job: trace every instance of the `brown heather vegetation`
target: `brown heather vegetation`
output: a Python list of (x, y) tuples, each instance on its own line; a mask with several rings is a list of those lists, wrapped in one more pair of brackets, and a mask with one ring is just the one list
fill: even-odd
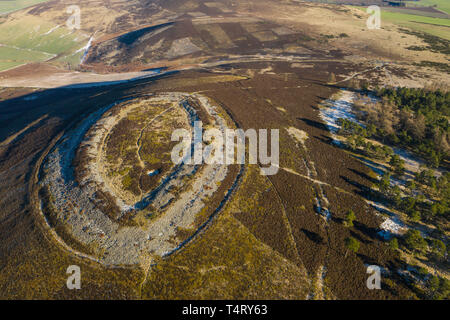
[[(105, 160), (109, 167), (109, 174), (113, 176), (119, 174), (122, 178), (122, 187), (132, 193), (136, 196), (140, 196), (154, 188), (173, 165), (170, 158), (170, 152), (176, 142), (170, 142), (170, 137), (172, 129), (177, 128), (181, 128), (182, 124), (177, 121), (171, 119), (171, 113), (158, 116), (158, 114), (168, 109), (172, 105), (165, 104), (163, 105), (149, 105), (134, 111), (126, 117), (120, 120), (118, 124), (114, 127), (108, 136), (104, 147), (106, 151), (106, 158)], [(152, 176), (147, 173), (155, 170), (160, 173)], [(153, 123), (147, 123), (153, 119)], [(144, 163), (142, 165), (139, 156)]]
[(303, 271), (274, 251), (260, 242), (241, 224), (228, 213), (222, 213), (213, 225), (204, 235), (182, 251), (164, 260), (152, 269), (143, 288), (143, 297), (154, 299), (207, 299), (305, 299), (307, 292), (307, 281)]
[[(84, 116), (85, 112), (93, 110), (100, 105), (106, 105), (117, 99), (119, 95), (112, 93), (110, 97), (94, 97), (98, 91), (89, 90), (68, 96), (64, 90), (48, 91), (40, 98), (24, 104), (22, 98), (17, 98), (0, 102), (0, 108), (5, 115), (21, 111), (21, 117), (14, 116), (14, 121), (3, 122), (0, 128), (0, 140), (4, 140), (10, 133), (20, 130), (28, 123), (48, 114), (49, 118), (26, 132), (8, 145), (0, 155), (0, 169), (2, 177), (0, 188), (0, 239), (0, 290), (2, 299), (54, 299), (73, 298), (77, 299), (90, 298), (136, 298), (137, 294), (133, 287), (140, 279), (142, 274), (139, 270), (116, 269), (112, 270), (101, 268), (97, 265), (77, 258), (60, 248), (49, 235), (33, 201), (33, 190), (36, 186), (34, 167), (46, 148), (59, 133)], [(83, 292), (69, 291), (66, 286), (67, 276), (66, 272), (68, 265), (78, 264), (83, 271)]]

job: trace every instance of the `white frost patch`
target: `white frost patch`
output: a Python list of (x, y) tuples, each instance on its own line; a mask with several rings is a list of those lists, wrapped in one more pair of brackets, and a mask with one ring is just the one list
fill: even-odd
[(415, 158), (414, 157), (412, 154), (404, 150), (396, 148), (393, 148), (394, 152), (402, 159), (405, 161), (405, 166), (409, 166), (415, 168), (416, 168), (417, 172), (419, 169), (421, 164), (425, 164), (422, 162), (421, 162)]
[(291, 136), (296, 140), (302, 144), (304, 147), (305, 145), (305, 143), (308, 138), (308, 134), (304, 131), (301, 130), (294, 127), (288, 127), (290, 128), (286, 129), (290, 136)]
[(393, 220), (391, 218), (387, 218), (380, 226), (381, 231), (378, 234), (383, 238), (388, 241), (394, 235), (401, 235), (404, 233), (405, 227), (401, 221), (398, 218)]
[(86, 46), (76, 51), (76, 53), (83, 51), (83, 53), (84, 51), (83, 56), (81, 60), (81, 62), (82, 64), (85, 60), (87, 56), (87, 54), (90, 48), (94, 37), (92, 36), (91, 36)]
[(354, 99), (355, 99), (355, 95), (352, 91), (342, 90), (339, 99), (335, 100), (330, 99), (325, 101), (326, 108), (320, 108), (320, 116), (325, 123), (330, 132), (334, 135), (338, 132), (339, 128), (337, 121), (340, 118), (342, 118), (357, 122), (356, 116), (351, 112)]
[[(394, 153), (397, 155), (404, 161), (406, 170), (415, 173), (420, 172), (422, 166), (426, 166), (426, 162), (414, 156), (414, 155), (407, 151), (402, 149), (397, 148), (393, 148)], [(443, 173), (442, 169), (434, 169), (434, 174), (436, 178), (439, 178)]]
[(399, 217), (399, 216), (389, 210), (382, 204), (374, 202), (368, 201), (369, 204), (378, 211), (389, 215), (390, 217), (386, 218), (384, 222), (380, 225), (378, 235), (382, 237), (383, 239), (387, 240), (391, 239), (395, 235), (402, 235), (406, 232), (408, 228)]

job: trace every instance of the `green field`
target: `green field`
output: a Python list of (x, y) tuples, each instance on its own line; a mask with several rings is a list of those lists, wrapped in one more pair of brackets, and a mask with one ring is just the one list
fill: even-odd
[(410, 2), (409, 1), (408, 6), (431, 6), (436, 5), (438, 9), (447, 13), (448, 14), (450, 14), (450, 1), (448, 0), (421, 0), (417, 2)]
[(52, 54), (57, 54), (68, 51), (79, 45), (79, 43), (87, 41), (87, 37), (81, 35), (77, 32), (72, 32), (63, 26), (58, 27), (54, 24), (35, 17), (27, 16), (27, 18), (18, 20), (8, 21), (8, 23), (0, 24), (0, 44), (3, 44), (21, 48), (25, 48)]
[(427, 24), (439, 26), (445, 26), (450, 27), (450, 19), (435, 18), (429, 17), (410, 14), (405, 14), (403, 13), (386, 11), (382, 9), (382, 18), (392, 20), (398, 22), (414, 22)]
[(0, 0), (0, 14), (6, 13), (19, 10), (36, 4), (48, 1), (49, 0)]
[(2, 71), (10, 69), (21, 65), (25, 63), (21, 62), (13, 61), (4, 61), (0, 60), (0, 71)]
[(0, 44), (0, 71), (2, 71), (30, 62), (45, 61), (55, 56), (53, 55), (37, 51), (30, 50), (11, 47), (1, 46)]
[[(428, 17), (424, 16), (387, 11), (382, 9), (381, 16), (381, 25), (383, 28), (383, 21), (384, 21), (396, 24), (400, 26), (407, 27), (413, 30), (418, 31), (424, 32), (450, 41), (450, 19), (436, 18)], [(366, 12), (366, 7), (352, 6), (353, 7)]]
[(408, 27), (414, 30), (423, 32), (449, 40), (450, 40), (450, 19), (444, 19), (427, 17), (415, 15), (392, 12), (382, 10), (381, 17), (381, 22), (386, 21), (402, 26)]
[(30, 50), (11, 47), (1, 46), (0, 44), (0, 60), (4, 61), (5, 60), (10, 60), (19, 62), (38, 61), (42, 61), (54, 57), (54, 55), (49, 54), (37, 51)]
[(74, 31), (68, 30), (64, 25), (58, 26), (52, 23), (33, 16), (27, 16), (26, 19), (11, 20), (0, 25), (0, 71), (5, 70), (20, 64), (32, 62), (44, 61), (56, 56), (58, 56), (55, 60), (65, 64), (69, 63), (74, 66), (80, 62), (83, 52), (76, 52), (88, 43), (89, 36), (76, 30)]

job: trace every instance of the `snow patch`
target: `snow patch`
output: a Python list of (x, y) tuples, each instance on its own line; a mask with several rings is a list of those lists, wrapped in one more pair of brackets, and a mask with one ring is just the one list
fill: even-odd
[(325, 123), (330, 132), (334, 135), (338, 132), (339, 128), (337, 121), (340, 117), (346, 119), (359, 123), (354, 113), (351, 112), (354, 99), (355, 99), (355, 95), (353, 92), (346, 90), (342, 90), (338, 99), (335, 100), (331, 99), (326, 100), (324, 104), (326, 107), (320, 109), (320, 116)]
[(370, 205), (378, 211), (385, 214), (389, 215), (380, 226), (380, 230), (377, 234), (385, 240), (390, 240), (394, 236), (400, 236), (404, 234), (408, 228), (403, 222), (398, 215), (390, 211), (382, 204), (374, 202), (369, 202)]
[(84, 51), (83, 56), (81, 60), (81, 63), (85, 63), (84, 62), (87, 56), (89, 50), (92, 44), (93, 38), (93, 36), (91, 36), (86, 46), (76, 51), (76, 53), (83, 51)]

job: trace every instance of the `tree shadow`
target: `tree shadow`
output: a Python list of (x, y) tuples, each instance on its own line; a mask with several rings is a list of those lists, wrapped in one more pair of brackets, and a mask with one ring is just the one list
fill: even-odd
[[(362, 156), (358, 156), (353, 154), (352, 156), (357, 159), (359, 160), (374, 171), (378, 174), (380, 174), (380, 175), (384, 172), (389, 170), (391, 168), (389, 168), (385, 165), (380, 164), (366, 158)], [(364, 155), (363, 153), (359, 151), (358, 153), (362, 155)]]
[(310, 240), (316, 243), (317, 244), (323, 244), (324, 239), (323, 238), (323, 237), (316, 233), (305, 229), (301, 229), (301, 232), (303, 232), (309, 240)]
[(378, 182), (378, 180), (370, 176), (365, 173), (355, 169), (351, 168), (349, 168), (350, 171), (367, 180), (374, 184)]
[(347, 177), (340, 175), (340, 178), (344, 180), (347, 183), (358, 189), (353, 192), (367, 200), (375, 202), (381, 202), (387, 205), (388, 206), (394, 205), (394, 203), (392, 199), (390, 199), (384, 195), (379, 191), (366, 186)]
[(375, 239), (378, 237), (378, 234), (377, 234), (379, 230), (376, 228), (368, 227), (368, 226), (357, 221), (354, 221), (354, 228), (359, 231), (365, 235), (370, 238)]
[(364, 264), (371, 265), (377, 265), (378, 262), (374, 259), (363, 254), (359, 253), (357, 253), (357, 256), (362, 260)]
[(358, 240), (358, 241), (363, 243), (365, 244), (369, 244), (374, 242), (370, 240), (368, 240), (362, 237), (357, 233), (356, 232), (351, 230), (350, 232), (351, 236)]
[(338, 224), (343, 224), (344, 220), (344, 219), (338, 217), (332, 216), (331, 219), (332, 221)]
[(317, 111), (320, 111), (320, 108), (316, 105), (310, 105), (311, 108)]
[(303, 122), (309, 126), (311, 126), (325, 131), (329, 131), (328, 130), (325, 124), (317, 121), (305, 118), (297, 118), (297, 120), (303, 121)]
[(314, 136), (313, 138), (318, 140), (326, 144), (337, 147), (334, 140), (329, 136), (323, 135), (323, 134), (320, 136)]
[(356, 194), (361, 196), (367, 199), (371, 191), (371, 189), (366, 186), (348, 178), (342, 175), (340, 175), (340, 178), (344, 180), (345, 182), (358, 189), (354, 191)]

